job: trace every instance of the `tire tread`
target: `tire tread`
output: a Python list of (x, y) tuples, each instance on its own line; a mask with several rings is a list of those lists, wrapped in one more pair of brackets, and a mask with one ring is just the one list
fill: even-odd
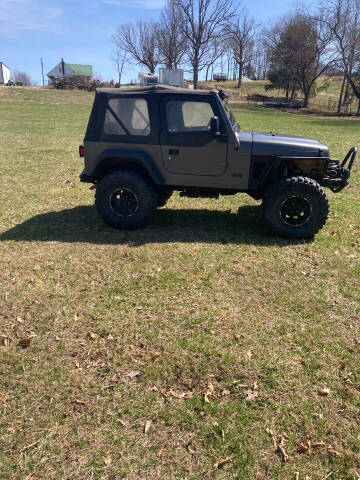
[[(157, 194), (153, 185), (141, 174), (135, 171), (128, 169), (118, 170), (109, 173), (102, 178), (97, 186), (95, 194), (95, 204), (99, 213), (108, 224), (116, 228), (124, 228), (129, 229), (138, 228), (144, 225), (151, 217), (155, 213), (157, 206)], [(125, 218), (116, 220), (115, 216), (109, 210), (105, 195), (107, 189), (116, 184), (121, 185), (125, 183), (129, 182), (135, 184), (139, 189), (143, 198), (142, 201), (146, 203), (146, 207), (137, 218), (137, 222), (134, 217), (130, 219)]]
[[(262, 205), (263, 215), (272, 230), (277, 233), (293, 238), (308, 238), (314, 235), (323, 228), (327, 220), (329, 211), (329, 202), (326, 194), (319, 184), (312, 178), (304, 176), (290, 176), (282, 179), (270, 186), (264, 195)], [(310, 186), (312, 190), (312, 195), (316, 196), (321, 207), (321, 213), (315, 227), (311, 231), (310, 233), (302, 233), (300, 229), (297, 231), (294, 229), (286, 234), (283, 229), (279, 229), (273, 219), (273, 214), (269, 208), (278, 196), (293, 188), (298, 189), (304, 187), (308, 190)]]

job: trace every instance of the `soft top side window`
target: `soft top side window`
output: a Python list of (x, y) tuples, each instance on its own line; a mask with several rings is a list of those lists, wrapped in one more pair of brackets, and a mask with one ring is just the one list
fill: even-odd
[(208, 132), (211, 128), (210, 122), (214, 114), (211, 104), (208, 102), (203, 102), (187, 100), (185, 101), (169, 101), (166, 106), (167, 114), (168, 131), (172, 133), (179, 132), (191, 132), (202, 131)]
[(150, 135), (150, 122), (147, 101), (142, 98), (112, 98), (108, 101), (108, 105), (105, 116), (104, 129), (105, 134), (123, 136), (123, 135), (146, 136)]

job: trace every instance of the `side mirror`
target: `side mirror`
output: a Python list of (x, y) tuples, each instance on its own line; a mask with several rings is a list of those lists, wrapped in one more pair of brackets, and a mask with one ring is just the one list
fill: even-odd
[(210, 126), (211, 128), (212, 133), (213, 131), (214, 136), (219, 136), (221, 135), (219, 122), (219, 118), (216, 116), (215, 116), (211, 118)]

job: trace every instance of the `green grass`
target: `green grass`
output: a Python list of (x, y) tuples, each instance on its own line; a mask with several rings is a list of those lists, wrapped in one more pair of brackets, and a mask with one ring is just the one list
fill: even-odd
[[(360, 176), (357, 164), (349, 188), (336, 195), (329, 193), (332, 211), (326, 227), (310, 242), (284, 240), (271, 235), (262, 221), (259, 203), (243, 195), (216, 200), (184, 199), (175, 194), (146, 229), (130, 232), (110, 230), (98, 217), (93, 206), (93, 192), (77, 180), (83, 165), (76, 152), (85, 131), (93, 96), (85, 92), (60, 92), (38, 89), (1, 89), (0, 158), (0, 333), (11, 341), (0, 347), (0, 479), (38, 480), (143, 479), (294, 479), (355, 479), (359, 477), (360, 448), (359, 403), (359, 290)], [(330, 145), (332, 155), (342, 157), (358, 137), (360, 123), (356, 120), (297, 115), (234, 103), (234, 110), (242, 128), (312, 136)], [(275, 445), (282, 436), (288, 458), (285, 463)], [(28, 349), (17, 346), (20, 339), (33, 336)], [(253, 401), (246, 401), (246, 389), (259, 394)], [(331, 391), (324, 397), (317, 392), (326, 387)], [(307, 452), (301, 448), (308, 440), (312, 446)], [(144, 427), (151, 420), (151, 428), (145, 435)]]

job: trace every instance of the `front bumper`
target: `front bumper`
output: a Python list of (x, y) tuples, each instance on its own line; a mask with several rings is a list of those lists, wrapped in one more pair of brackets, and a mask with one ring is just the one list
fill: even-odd
[(326, 175), (322, 182), (321, 182), (323, 186), (329, 187), (333, 192), (338, 192), (345, 188), (349, 183), (351, 172), (357, 153), (357, 149), (354, 145), (349, 151), (342, 162), (340, 164), (340, 160), (334, 159), (330, 159)]

